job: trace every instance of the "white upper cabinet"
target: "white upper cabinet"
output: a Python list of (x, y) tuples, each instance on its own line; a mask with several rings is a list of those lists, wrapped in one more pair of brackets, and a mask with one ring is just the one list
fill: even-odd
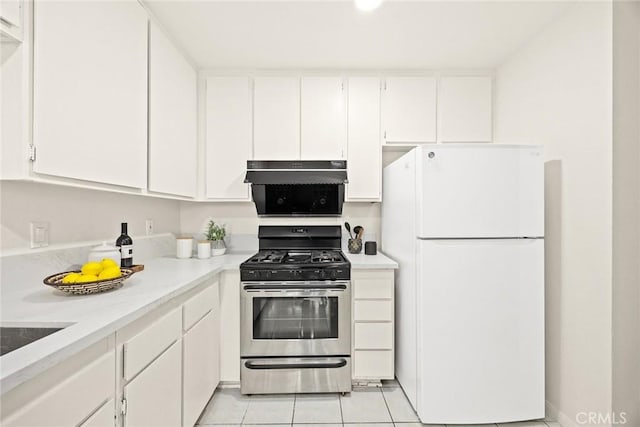
[(364, 200), (371, 201), (379, 201), (381, 197), (381, 170), (380, 121), (380, 79), (375, 77), (362, 77), (358, 78), (350, 78), (348, 84), (348, 146), (347, 165), (348, 171), (347, 200), (352, 201)]
[(0, 37), (2, 41), (9, 40), (22, 41), (23, 19), (23, 0), (0, 0)]
[(153, 21), (150, 25), (149, 69), (149, 191), (191, 197), (196, 196), (197, 178), (197, 72)]
[(436, 79), (431, 77), (390, 77), (386, 79), (383, 93), (382, 106), (383, 139), (385, 144), (411, 144), (429, 142), (436, 142)]
[(492, 142), (492, 77), (472, 77), (460, 76), (458, 77), (444, 77), (440, 79), (438, 94), (438, 139), (442, 142)]
[(147, 13), (136, 0), (103, 2), (57, 2), (39, 1), (34, 3), (34, 143), (37, 151), (33, 169), (37, 173), (137, 188), (147, 188)]
[[(206, 197), (210, 199), (235, 200), (250, 200), (249, 185), (244, 183), (246, 168), (246, 161), (252, 158), (251, 141), (251, 100), (250, 83), (248, 77), (208, 77), (206, 83)], [(268, 147), (264, 146), (267, 153)]]
[(344, 83), (342, 77), (303, 77), (301, 84), (301, 160), (338, 160), (346, 158), (346, 113)]
[(300, 77), (257, 77), (254, 81), (254, 160), (295, 160), (300, 159)]

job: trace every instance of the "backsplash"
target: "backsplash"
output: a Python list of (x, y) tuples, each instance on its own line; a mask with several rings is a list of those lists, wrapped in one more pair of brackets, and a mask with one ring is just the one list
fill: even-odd
[(175, 233), (179, 231), (179, 210), (177, 201), (135, 195), (131, 195), (38, 183), (3, 181), (0, 185), (1, 200), (0, 205), (0, 250), (2, 255), (25, 249), (29, 250), (30, 231), (29, 224), (34, 221), (45, 221), (49, 223), (49, 245), (56, 245), (96, 240), (100, 239), (113, 243), (120, 234), (120, 222), (129, 223), (129, 234), (133, 237), (145, 234), (145, 219), (154, 220), (154, 234), (167, 233)]
[[(0, 285), (4, 291), (15, 285), (19, 285), (19, 281), (25, 271), (38, 271), (43, 279), (50, 274), (74, 269), (86, 262), (90, 250), (101, 243), (101, 241), (81, 242), (77, 246), (67, 245), (63, 247), (54, 247), (39, 249), (32, 252), (26, 252), (19, 254), (0, 256), (1, 269), (0, 274)], [(175, 256), (175, 236), (168, 233), (159, 235), (134, 237), (134, 264), (143, 264), (150, 259), (165, 256)]]
[(180, 202), (180, 226), (181, 234), (191, 236), (197, 239), (202, 239), (204, 230), (209, 220), (213, 219), (217, 222), (226, 225), (227, 231), (226, 243), (231, 251), (241, 251), (257, 249), (257, 235), (259, 225), (342, 225), (343, 247), (346, 248), (346, 241), (348, 234), (343, 225), (345, 221), (349, 222), (352, 228), (359, 225), (365, 228), (364, 240), (380, 240), (380, 203), (344, 203), (342, 217), (301, 217), (261, 218), (257, 216), (254, 204), (249, 202), (209, 203)]

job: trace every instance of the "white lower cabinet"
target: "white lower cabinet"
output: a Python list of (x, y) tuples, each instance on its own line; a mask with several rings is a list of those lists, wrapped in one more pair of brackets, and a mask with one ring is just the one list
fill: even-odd
[(208, 305), (208, 312), (198, 321), (187, 330), (183, 338), (183, 393), (182, 397), (183, 405), (182, 426), (193, 426), (212, 395), (220, 380), (219, 331), (220, 333), (218, 298), (218, 286), (213, 286), (192, 298), (193, 304), (184, 304), (185, 320), (189, 317), (187, 308), (193, 306), (203, 307)]
[(124, 393), (126, 404), (126, 413), (124, 419), (124, 427), (162, 426), (173, 427), (181, 425), (181, 377), (182, 373), (181, 340), (175, 343), (124, 387)]
[[(185, 293), (142, 317), (118, 329), (115, 333), (0, 396), (0, 425), (11, 427), (62, 426), (103, 427), (163, 427), (194, 426), (220, 381), (220, 309), (219, 282), (217, 276), (212, 282)], [(233, 281), (239, 281), (239, 271), (231, 274)], [(239, 341), (236, 364), (239, 365)], [(239, 298), (237, 306), (239, 316)]]
[(394, 270), (354, 270), (352, 274), (353, 298), (352, 311), (353, 315), (352, 344), (352, 370), (353, 379), (366, 381), (388, 379), (394, 379)]
[(113, 403), (115, 385), (115, 353), (112, 339), (108, 338), (96, 344), (3, 395), (1, 399), (2, 411), (0, 418), (0, 425), (10, 427), (61, 426), (72, 426), (83, 425), (92, 426), (114, 426), (114, 417), (113, 404), (111, 406), (110, 417), (102, 412), (109, 401)]
[(82, 422), (81, 427), (113, 427), (115, 423), (115, 403), (114, 399), (111, 399), (101, 407), (83, 423)]
[(220, 359), (221, 381), (234, 382), (240, 382), (240, 285), (240, 277), (239, 270), (233, 271), (225, 271), (222, 276), (220, 291), (220, 314), (225, 323), (221, 322), (220, 335), (220, 341), (225, 345), (221, 346)]

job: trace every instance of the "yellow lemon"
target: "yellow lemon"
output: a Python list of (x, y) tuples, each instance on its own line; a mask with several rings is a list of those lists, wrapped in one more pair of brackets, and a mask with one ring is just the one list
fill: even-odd
[(117, 267), (119, 270), (119, 265), (115, 260), (108, 258), (104, 258), (103, 260), (102, 258), (101, 264), (103, 269), (106, 269), (110, 267)]
[(69, 273), (63, 278), (62, 283), (76, 283), (78, 279), (82, 276), (80, 273)]
[(95, 275), (89, 274), (83, 274), (82, 276), (77, 279), (76, 283), (83, 283), (97, 281), (98, 279), (99, 278)]
[(82, 266), (81, 270), (83, 275), (92, 275), (97, 276), (103, 269), (102, 263), (93, 261), (87, 263)]
[(121, 276), (121, 273), (120, 268), (116, 267), (109, 267), (107, 268), (106, 268), (99, 274), (98, 279), (101, 280), (112, 279), (117, 278)]

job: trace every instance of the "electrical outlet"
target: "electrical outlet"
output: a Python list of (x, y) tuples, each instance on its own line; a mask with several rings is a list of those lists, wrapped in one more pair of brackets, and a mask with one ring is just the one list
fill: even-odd
[(147, 219), (145, 222), (145, 231), (146, 235), (149, 235), (153, 234), (154, 230), (154, 221), (151, 219)]
[(36, 248), (45, 247), (49, 245), (49, 222), (30, 222), (30, 248)]

